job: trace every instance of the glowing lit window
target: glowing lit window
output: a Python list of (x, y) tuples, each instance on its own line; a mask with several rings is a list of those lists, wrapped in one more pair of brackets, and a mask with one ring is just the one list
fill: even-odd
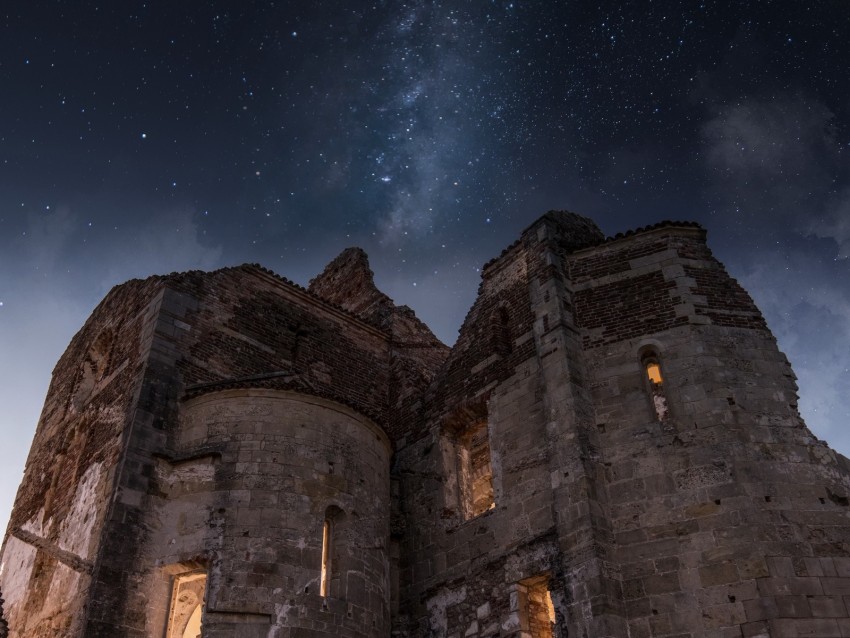
[(668, 418), (669, 410), (667, 398), (664, 391), (664, 377), (662, 373), (661, 366), (654, 352), (651, 351), (643, 357), (642, 363), (645, 370), (648, 383), (649, 392), (656, 415), (659, 422), (663, 422)]
[(461, 520), (469, 520), (495, 508), (495, 497), (497, 478), (493, 468), (486, 398), (480, 398), (476, 401), (461, 405), (446, 417), (443, 423), (443, 435), (440, 439), (440, 450), (445, 477), (444, 484), (445, 505), (447, 512), (456, 513)]
[(653, 384), (660, 385), (662, 382), (661, 370), (660, 365), (656, 362), (648, 362), (646, 365), (646, 369), (647, 375), (649, 379)]
[(534, 577), (518, 582), (516, 600), (518, 618), (523, 635), (532, 638), (553, 638), (553, 630), (556, 620), (555, 609), (549, 589), (549, 578), (547, 574)]
[(348, 567), (347, 558), (348, 554), (349, 520), (344, 511), (335, 505), (331, 505), (326, 508), (322, 529), (321, 563), (320, 568), (319, 594), (324, 598), (345, 599), (347, 586), (346, 580), (343, 576), (347, 571)]
[(331, 550), (330, 546), (331, 540), (331, 531), (332, 525), (331, 521), (326, 519), (324, 522), (323, 531), (322, 558), (321, 568), (320, 595), (326, 598), (329, 594), (330, 564)]
[(488, 427), (485, 420), (468, 429), (460, 438), (457, 447), (457, 458), (460, 507), (465, 519), (471, 519), (495, 507), (491, 458)]
[(193, 573), (178, 575), (174, 580), (167, 633), (167, 638), (199, 638), (202, 634), (202, 620), (205, 601), (205, 593), (207, 578), (206, 572), (193, 572)]

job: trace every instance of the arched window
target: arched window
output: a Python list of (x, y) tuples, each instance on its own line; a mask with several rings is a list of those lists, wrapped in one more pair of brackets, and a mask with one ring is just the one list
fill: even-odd
[(169, 613), (168, 626), (166, 634), (167, 638), (197, 638), (201, 635), (207, 577), (206, 571), (195, 571), (175, 576), (172, 587), (172, 598)]
[(647, 385), (654, 409), (659, 422), (663, 422), (669, 417), (669, 409), (667, 399), (664, 390), (664, 376), (659, 358), (655, 350), (649, 349), (644, 352), (641, 359)]

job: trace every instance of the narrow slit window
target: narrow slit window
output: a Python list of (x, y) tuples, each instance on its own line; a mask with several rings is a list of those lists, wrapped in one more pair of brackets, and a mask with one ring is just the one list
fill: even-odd
[(174, 580), (167, 633), (167, 638), (199, 638), (202, 634), (202, 622), (205, 603), (205, 594), (207, 579), (206, 571), (177, 575)]
[(343, 576), (348, 568), (349, 536), (349, 528), (350, 520), (344, 511), (335, 505), (329, 505), (326, 509), (322, 526), (322, 538), (319, 593), (322, 598), (346, 599), (347, 584)]
[(332, 525), (330, 520), (325, 519), (323, 527), (322, 554), (320, 588), (320, 595), (328, 598), (329, 592), (331, 546), (330, 548)]

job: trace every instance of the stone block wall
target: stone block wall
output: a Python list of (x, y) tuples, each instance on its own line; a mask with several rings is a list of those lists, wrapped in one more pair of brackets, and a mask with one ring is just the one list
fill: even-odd
[[(158, 503), (144, 518), (145, 525), (156, 531), (146, 541), (142, 555), (149, 566), (147, 600), (159, 601), (157, 618), (149, 613), (150, 625), (164, 625), (171, 571), (205, 568), (209, 580), (203, 636), (242, 636), (247, 630), (264, 636), (275, 627), (293, 636), (359, 636), (386, 635), (389, 625), (389, 442), (384, 431), (348, 408), (326, 400), (286, 391), (257, 389), (234, 389), (202, 395), (188, 401), (182, 408), (176, 447), (180, 460), (162, 461), (157, 471)], [(323, 521), (332, 522), (328, 596), (320, 593), (323, 541)]]
[[(850, 584), (831, 568), (847, 560), (850, 538), (846, 463), (808, 431), (797, 413), (794, 375), (750, 298), (711, 255), (698, 228), (668, 226), (572, 254), (568, 258), (592, 389), (602, 468), (616, 550), (615, 555), (631, 636), (840, 636), (845, 634), (848, 613), (835, 594)], [(652, 401), (653, 391), (642, 362), (647, 350), (657, 355), (664, 376), (663, 391), (670, 412), (660, 420)]]

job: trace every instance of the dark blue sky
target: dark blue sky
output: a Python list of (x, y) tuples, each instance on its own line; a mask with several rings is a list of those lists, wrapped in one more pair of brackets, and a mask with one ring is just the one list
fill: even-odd
[(451, 343), (476, 291), (480, 266), (517, 237), (522, 228), (550, 208), (566, 208), (593, 217), (608, 235), (665, 219), (697, 220), (708, 229), (710, 246), (756, 298), (800, 378), (803, 414), (817, 435), (850, 453), (850, 73), (850, 6), (845, 2), (635, 2), (432, 2), (205, 2), (12, 2), (0, 8), (0, 427), (3, 437), (0, 513), (7, 514), (54, 362), (96, 303), (117, 282), (154, 273), (258, 262), (303, 284), (345, 246), (360, 245), (369, 252), (378, 284), (399, 303), (407, 303), (446, 341)]

